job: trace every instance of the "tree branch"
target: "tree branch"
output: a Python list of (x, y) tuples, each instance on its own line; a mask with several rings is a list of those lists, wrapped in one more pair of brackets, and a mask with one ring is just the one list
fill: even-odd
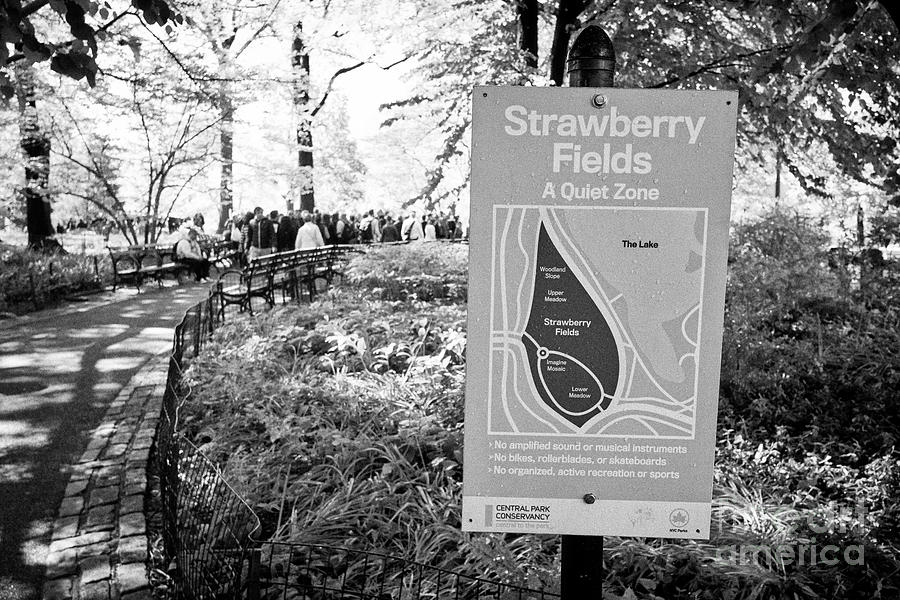
[(127, 16), (139, 16), (137, 12), (133, 11), (126, 11), (119, 14), (109, 21), (101, 26), (97, 28), (96, 32), (105, 31), (114, 24), (121, 19)]
[(23, 18), (31, 15), (38, 11), (49, 3), (49, 0), (34, 0), (33, 2), (25, 6), (21, 10), (21, 14)]
[(776, 51), (782, 51), (788, 49), (790, 45), (780, 45), (744, 53), (732, 54), (728, 54), (721, 56), (706, 64), (700, 66), (685, 75), (672, 77), (664, 81), (646, 86), (653, 89), (665, 87), (674, 83), (687, 80), (709, 71), (727, 66), (738, 66), (740, 63), (728, 63), (725, 61), (735, 61)]
[[(175, 204), (180, 197), (184, 190), (190, 182), (204, 171), (216, 161), (210, 160), (203, 164), (184, 180), (175, 194), (166, 212), (166, 216), (163, 218), (167, 219), (170, 216)], [(200, 161), (200, 158), (196, 159)]]
[[(139, 21), (145, 30), (151, 34), (175, 63), (178, 67), (188, 78), (192, 82), (196, 84), (207, 82), (228, 81), (228, 79), (207, 77), (200, 77), (191, 72), (182, 62), (180, 59), (166, 44), (147, 24), (142, 17), (138, 16)], [(201, 91), (206, 94), (205, 89), (201, 87)]]
[(830, 47), (826, 55), (813, 67), (806, 72), (799, 86), (792, 91), (788, 98), (789, 102), (793, 103), (817, 82), (832, 63), (837, 55), (846, 50), (848, 39), (856, 30), (866, 13), (873, 9), (878, 4), (878, 0), (870, 0), (865, 6), (857, 10), (844, 26), (837, 39)]
[(265, 18), (262, 24), (258, 27), (256, 31), (250, 35), (240, 48), (235, 51), (232, 55), (233, 59), (237, 59), (249, 46), (271, 23), (271, 19), (280, 3), (280, 0), (274, 0), (271, 6), (269, 13)]
[[(87, 138), (81, 128), (78, 121), (72, 113), (68, 105), (61, 96), (60, 101), (74, 126), (93, 166), (93, 169), (88, 169), (85, 165), (80, 165), (96, 176), (103, 185), (107, 194), (117, 205), (121, 206), (121, 202), (111, 182), (109, 182), (102, 169), (93, 151), (88, 143)], [(71, 157), (65, 157), (77, 164), (80, 164)]]
[[(361, 61), (351, 66), (342, 68), (332, 75), (326, 88), (315, 108), (311, 111), (310, 116), (314, 118), (324, 105), (330, 93), (337, 78), (342, 75), (352, 71), (370, 63), (367, 61)], [(377, 65), (383, 70), (388, 70), (410, 59), (411, 55), (396, 61), (384, 67)]]

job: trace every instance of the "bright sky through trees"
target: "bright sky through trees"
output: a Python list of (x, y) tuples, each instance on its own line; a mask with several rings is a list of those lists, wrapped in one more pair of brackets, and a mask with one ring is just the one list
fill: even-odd
[[(900, 75), (896, 14), (887, 2), (852, 0), (769, 2), (623, 2), (619, 0), (459, 0), (315, 0), (310, 3), (189, 0), (119, 0), (84, 12), (84, 27), (67, 25), (59, 13), (83, 10), (71, 2), (50, 3), (18, 20), (15, 11), (0, 12), (19, 28), (4, 30), (0, 91), (17, 96), (27, 75), (35, 80), (36, 134), (50, 141), (49, 184), (27, 179), (17, 141), (23, 120), (16, 101), (0, 109), (0, 138), (14, 142), (0, 147), (0, 204), (20, 214), (23, 188), (50, 200), (59, 217), (126, 215), (181, 216), (201, 210), (212, 223), (224, 202), (232, 213), (256, 207), (284, 210), (313, 193), (316, 207), (326, 211), (376, 208), (468, 211), (469, 96), (473, 85), (549, 85), (558, 80), (572, 34), (589, 22), (608, 30), (618, 51), (617, 86), (739, 90), (741, 101), (737, 153), (735, 216), (755, 212), (774, 202), (814, 209), (841, 231), (859, 209), (884, 212), (899, 195)], [(297, 143), (307, 127), (311, 142)], [(178, 115), (193, 115), (187, 126)], [(123, 206), (110, 208), (114, 196)]]

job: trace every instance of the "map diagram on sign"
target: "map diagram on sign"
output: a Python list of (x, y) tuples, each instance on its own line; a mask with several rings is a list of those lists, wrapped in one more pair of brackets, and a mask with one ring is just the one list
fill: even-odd
[(489, 432), (540, 435), (594, 435), (599, 437), (694, 438), (707, 214), (706, 208), (618, 207), (498, 206), (494, 208), (492, 278)]

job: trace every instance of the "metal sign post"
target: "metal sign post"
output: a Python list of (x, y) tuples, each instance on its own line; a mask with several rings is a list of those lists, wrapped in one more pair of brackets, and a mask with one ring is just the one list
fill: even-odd
[[(561, 545), (561, 600), (587, 600), (599, 598), (602, 594), (603, 568), (603, 536), (591, 536), (563, 535)], [(590, 25), (581, 31), (574, 41), (567, 60), (568, 82), (569, 87), (614, 87), (615, 53), (613, 43), (603, 29), (595, 25)], [(583, 497), (586, 503), (593, 503), (595, 497), (589, 492)]]

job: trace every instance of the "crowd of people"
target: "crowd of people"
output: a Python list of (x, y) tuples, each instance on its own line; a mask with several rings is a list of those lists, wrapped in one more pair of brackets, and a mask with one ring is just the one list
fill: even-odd
[(229, 222), (224, 235), (247, 260), (276, 252), (319, 247), (327, 245), (428, 241), (462, 239), (463, 228), (456, 216), (445, 212), (435, 214), (419, 215), (414, 212), (396, 219), (390, 214), (372, 209), (362, 214), (327, 213), (303, 211), (284, 214), (274, 210), (267, 214), (259, 206), (252, 211)]
[[(242, 264), (257, 257), (290, 250), (315, 248), (330, 245), (411, 242), (463, 239), (464, 235), (461, 224), (454, 214), (442, 213), (419, 216), (414, 212), (396, 220), (393, 216), (382, 211), (370, 210), (363, 214), (349, 216), (345, 213), (327, 213), (303, 211), (280, 215), (278, 211), (266, 213), (260, 206), (253, 211), (226, 223), (224, 235), (236, 251)], [(181, 235), (175, 247), (175, 260), (186, 265), (198, 281), (208, 281), (211, 263), (204, 253), (198, 240), (204, 232), (205, 221), (202, 214), (198, 213), (191, 219), (179, 219)]]
[[(150, 218), (142, 215), (124, 218), (124, 223), (133, 227), (139, 239), (143, 237), (147, 229), (155, 230), (157, 235), (163, 232), (170, 234), (178, 232), (188, 225), (198, 227), (203, 232), (204, 218), (200, 212), (190, 218), (168, 217), (164, 219)], [(54, 229), (58, 235), (90, 231), (102, 236), (104, 241), (108, 241), (112, 232), (118, 230), (120, 224), (108, 217), (97, 217), (89, 220), (82, 218), (77, 220), (73, 218), (57, 222)]]

